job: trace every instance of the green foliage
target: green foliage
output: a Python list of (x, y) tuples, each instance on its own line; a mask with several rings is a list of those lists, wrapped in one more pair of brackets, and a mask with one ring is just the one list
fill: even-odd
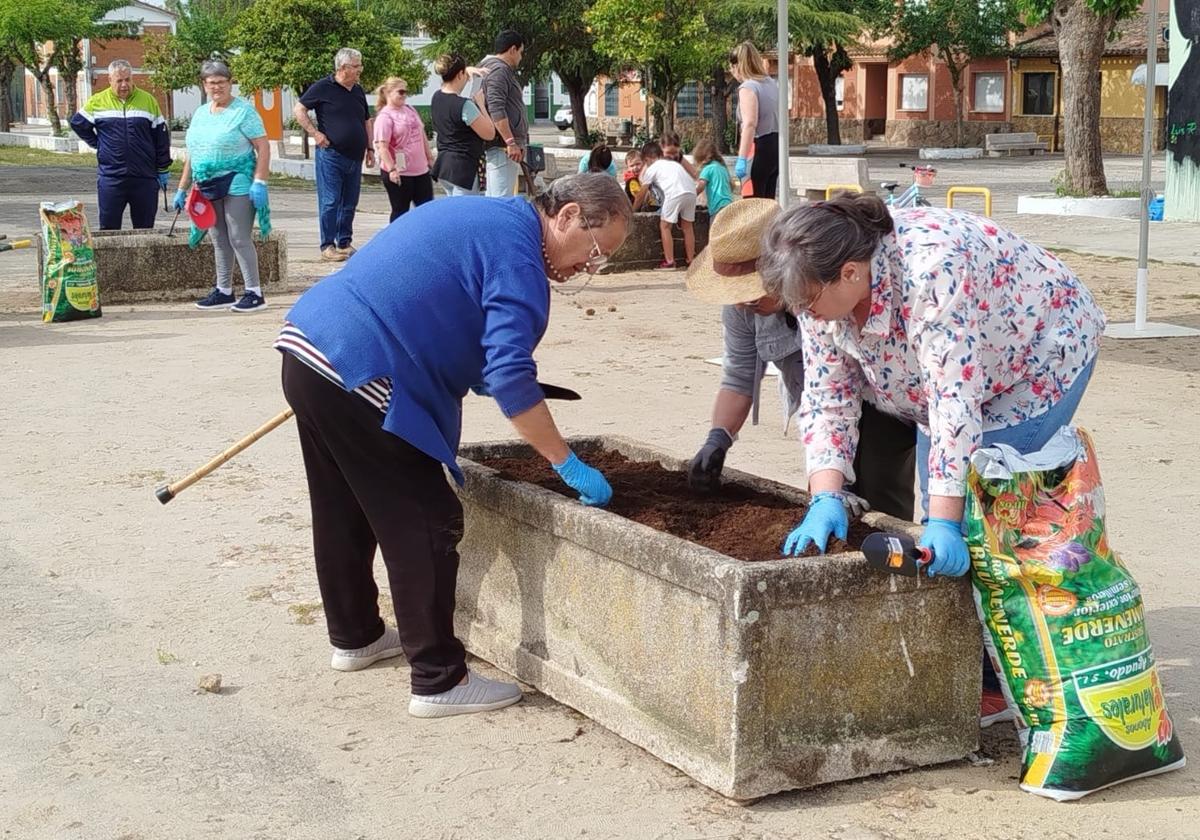
[[(364, 88), (371, 89), (389, 75), (412, 72), (415, 60), (401, 45), (397, 36), (388, 33), (369, 11), (356, 10), (350, 0), (258, 0), (239, 16), (230, 36), (230, 43), (240, 50), (232, 57), (231, 68), (239, 83), (246, 89), (268, 89), (285, 85), (298, 92), (332, 72), (334, 55), (341, 47), (351, 47), (362, 52), (364, 69), (361, 81)], [(424, 86), (426, 75), (422, 67), (418, 84)]]
[(717, 0), (597, 0), (584, 17), (595, 37), (597, 48), (614, 59), (617, 64), (641, 69), (652, 104), (652, 112), (663, 115), (666, 127), (672, 127), (675, 97), (686, 82), (706, 78), (727, 52), (732, 43), (708, 21), (717, 9)]
[(172, 91), (196, 86), (201, 62), (214, 58), (228, 61), (233, 51), (230, 34), (239, 14), (250, 5), (251, 0), (192, 0), (186, 4), (179, 0), (168, 0), (166, 8), (178, 16), (176, 30), (173, 34), (147, 36), (146, 66), (154, 72), (156, 86), (163, 90)]
[(947, 63), (952, 76), (961, 72), (972, 59), (1005, 55), (1009, 50), (1007, 38), (1009, 32), (1022, 30), (1023, 26), (1015, 3), (1009, 0), (928, 0), (920, 3), (908, 3), (898, 7), (892, 29), (894, 41), (889, 57), (896, 60), (930, 50)]
[(576, 0), (443, 0), (396, 0), (402, 14), (419, 24), (435, 41), (425, 50), (430, 57), (448, 51), (461, 54), (469, 64), (478, 64), (483, 57), (492, 53), (494, 40), (499, 32), (510, 29), (520, 32), (526, 41), (523, 61), (515, 71), (522, 85), (545, 75), (548, 70), (547, 51), (555, 43), (558, 30), (570, 29), (573, 25), (570, 13), (577, 4)]
[(1065, 8), (1077, 4), (1084, 4), (1101, 17), (1112, 15), (1116, 21), (1130, 16), (1140, 8), (1141, 4), (1140, 0), (1064, 0), (1018, 0), (1018, 6), (1028, 24), (1034, 24), (1049, 20), (1058, 6), (1060, 17), (1065, 17)]

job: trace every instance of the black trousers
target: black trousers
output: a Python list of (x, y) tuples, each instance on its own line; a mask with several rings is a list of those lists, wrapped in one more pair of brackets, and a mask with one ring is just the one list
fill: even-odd
[(427, 173), (419, 176), (400, 176), (400, 184), (393, 183), (386, 172), (381, 171), (380, 177), (388, 197), (391, 209), (389, 223), (405, 213), (413, 206), (418, 206), (433, 200), (433, 183), (431, 175)]
[(754, 198), (775, 199), (779, 172), (779, 133), (771, 133), (755, 138), (754, 155), (750, 171)]
[(913, 519), (915, 504), (915, 472), (916, 428), (908, 422), (882, 412), (864, 400), (859, 425), (859, 443), (854, 463), (856, 481), (849, 489), (869, 502), (872, 509), (909, 521)]
[(442, 464), (381, 427), (383, 415), (361, 397), (337, 386), (289, 353), (283, 353), (283, 393), (295, 413), (310, 495), (316, 568), (331, 644), (342, 649), (360, 648), (376, 641), (384, 631), (373, 574), (373, 563), (377, 545), (384, 559), (400, 638), (411, 669), (412, 694), (427, 695), (448, 691), (466, 675), (465, 652), (453, 629), (458, 561), (457, 545), (463, 534), (463, 507), (446, 479)]

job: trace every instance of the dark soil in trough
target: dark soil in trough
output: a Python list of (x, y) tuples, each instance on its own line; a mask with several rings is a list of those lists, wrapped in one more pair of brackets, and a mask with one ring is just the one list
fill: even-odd
[[(775, 495), (727, 483), (715, 494), (698, 495), (689, 488), (685, 471), (669, 471), (656, 462), (632, 461), (619, 452), (607, 451), (585, 455), (585, 462), (603, 472), (613, 488), (613, 498), (607, 509), (616, 514), (745, 561), (780, 560), (786, 535), (802, 520), (807, 507)], [(482, 459), (480, 463), (498, 471), (503, 479), (532, 483), (575, 499), (577, 493), (566, 486), (544, 459), (536, 456)], [(876, 531), (856, 520), (851, 523), (848, 542), (831, 538), (827, 554), (857, 550), (865, 536)], [(820, 553), (811, 546), (804, 556), (816, 556)]]

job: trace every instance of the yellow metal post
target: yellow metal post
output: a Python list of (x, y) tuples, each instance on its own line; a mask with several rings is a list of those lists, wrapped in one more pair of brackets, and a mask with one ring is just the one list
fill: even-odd
[(946, 204), (947, 208), (954, 208), (954, 196), (965, 194), (977, 194), (984, 196), (984, 214), (990, 217), (992, 214), (992, 198), (990, 189), (982, 187), (960, 186), (956, 186), (951, 188), (947, 191), (946, 198)]
[(834, 184), (826, 186), (825, 195), (826, 200), (832, 197), (832, 193), (840, 191), (852, 191), (862, 193), (862, 187), (857, 184)]

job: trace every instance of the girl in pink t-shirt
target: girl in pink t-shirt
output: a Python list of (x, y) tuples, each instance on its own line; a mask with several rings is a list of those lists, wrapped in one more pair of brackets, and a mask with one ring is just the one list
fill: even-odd
[(433, 157), (420, 114), (407, 104), (408, 84), (403, 78), (390, 77), (377, 89), (378, 101), (374, 125), (374, 144), (380, 164), (380, 175), (391, 205), (390, 221), (394, 221), (412, 206), (418, 206), (433, 200), (433, 185), (430, 173)]

